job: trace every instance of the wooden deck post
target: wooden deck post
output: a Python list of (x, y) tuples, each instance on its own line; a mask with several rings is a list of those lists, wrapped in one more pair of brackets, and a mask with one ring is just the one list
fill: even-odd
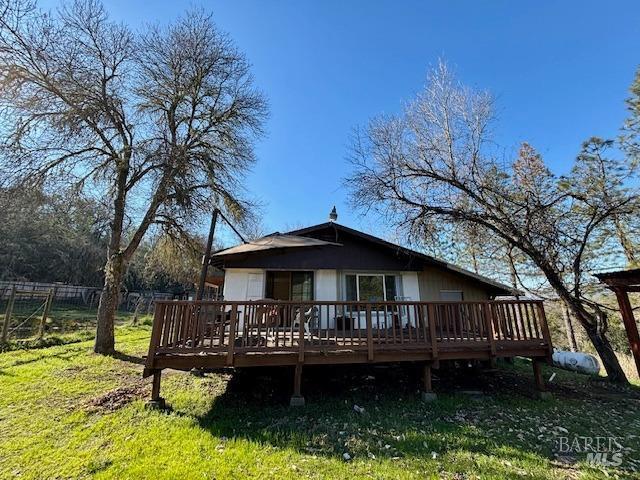
[(553, 349), (550, 332), (545, 312), (544, 307), (543, 301), (537, 302), (537, 306), (540, 317), (541, 326), (543, 337), (547, 346), (547, 353), (546, 360), (549, 365), (552, 365), (553, 361), (552, 360)]
[(535, 384), (539, 398), (543, 399), (547, 399), (551, 398), (551, 394), (547, 390), (547, 389), (542, 372), (541, 363), (542, 365), (542, 359), (533, 358), (532, 363), (534, 379)]
[(295, 367), (294, 374), (294, 383), (293, 394), (290, 400), (290, 406), (292, 407), (305, 406), (305, 400), (301, 393), (302, 367), (303, 367), (302, 363), (297, 363)]
[(484, 304), (484, 309), (485, 327), (488, 340), (490, 348), (490, 358), (489, 362), (490, 368), (496, 368), (496, 346), (494, 328), (494, 311), (489, 303)]
[(436, 400), (437, 396), (432, 389), (432, 366), (431, 362), (425, 362), (422, 371), (423, 389), (421, 392), (421, 400), (424, 402), (430, 402)]
[(624, 325), (627, 335), (638, 374), (640, 377), (640, 337), (634, 315), (629, 299), (627, 291), (621, 288), (615, 288), (614, 291), (618, 301)]
[(147, 408), (158, 409), (165, 409), (165, 400), (160, 396), (161, 376), (161, 370), (159, 369), (153, 371), (152, 386), (151, 400), (147, 403)]

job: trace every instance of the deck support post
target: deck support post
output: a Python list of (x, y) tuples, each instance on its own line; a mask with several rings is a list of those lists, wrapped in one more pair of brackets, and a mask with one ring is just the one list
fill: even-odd
[(303, 365), (301, 363), (297, 363), (295, 367), (294, 374), (294, 383), (293, 394), (290, 400), (290, 406), (294, 407), (305, 406), (305, 400), (301, 393), (301, 389), (302, 369)]
[(534, 380), (537, 392), (539, 398), (544, 400), (549, 399), (552, 397), (551, 393), (547, 391), (547, 386), (546, 386), (542, 372), (541, 364), (543, 360), (533, 358), (532, 361)]
[(148, 408), (155, 409), (165, 409), (165, 400), (160, 396), (161, 374), (161, 369), (153, 371), (152, 386), (151, 400), (147, 404)]
[(485, 325), (486, 333), (490, 348), (489, 368), (493, 369), (496, 368), (496, 340), (495, 336), (494, 325), (495, 311), (489, 303), (484, 303), (484, 313)]
[(623, 321), (623, 324), (627, 335), (638, 374), (640, 376), (640, 336), (634, 316), (634, 312), (629, 300), (628, 291), (620, 288), (615, 288), (614, 291), (617, 297)]
[(421, 400), (424, 402), (429, 402), (433, 401), (437, 399), (437, 395), (433, 392), (432, 387), (432, 377), (431, 373), (432, 369), (432, 365), (431, 362), (426, 362), (423, 366), (422, 372), (423, 380), (423, 388), (421, 392)]

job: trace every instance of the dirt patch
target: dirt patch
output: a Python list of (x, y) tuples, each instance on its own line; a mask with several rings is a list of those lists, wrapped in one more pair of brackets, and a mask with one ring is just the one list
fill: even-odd
[(135, 400), (149, 395), (148, 386), (141, 382), (132, 385), (124, 386), (108, 392), (102, 395), (92, 399), (88, 403), (86, 408), (90, 411), (114, 411), (123, 407)]

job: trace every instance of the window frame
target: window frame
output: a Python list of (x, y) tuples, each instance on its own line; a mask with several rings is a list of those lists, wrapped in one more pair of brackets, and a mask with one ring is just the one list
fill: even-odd
[[(269, 293), (273, 294), (273, 291), (269, 292), (269, 276), (275, 274), (287, 274), (288, 280), (288, 296), (289, 300), (282, 300), (285, 301), (296, 301), (306, 302), (315, 301), (316, 291), (315, 292), (316, 286), (315, 271), (304, 269), (297, 270), (269, 269), (265, 269), (264, 296), (266, 298), (270, 298)], [(295, 273), (309, 274), (311, 281), (311, 299), (303, 300), (292, 300), (293, 292), (293, 274)]]
[(360, 296), (360, 285), (359, 281), (360, 277), (382, 277), (382, 286), (383, 300), (379, 300), (383, 302), (395, 301), (395, 298), (391, 299), (387, 298), (387, 277), (393, 277), (395, 285), (394, 286), (396, 297), (400, 296), (401, 284), (397, 279), (402, 277), (400, 274), (387, 272), (383, 273), (366, 273), (346, 272), (344, 275), (344, 280), (345, 288), (343, 289), (343, 293), (346, 299), (346, 284), (347, 282), (346, 277), (351, 276), (355, 276), (356, 280), (356, 302), (364, 302), (367, 300), (362, 300)]
[[(458, 302), (463, 301), (464, 301), (464, 291), (460, 289), (441, 289), (439, 293), (440, 293), (440, 301)], [(442, 294), (444, 293), (459, 293), (460, 295), (460, 299), (458, 300), (446, 300), (442, 299)]]

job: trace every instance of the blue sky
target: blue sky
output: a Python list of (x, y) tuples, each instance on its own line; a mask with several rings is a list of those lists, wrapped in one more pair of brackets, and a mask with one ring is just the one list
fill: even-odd
[(520, 141), (528, 141), (541, 151), (553, 169), (560, 173), (568, 169), (583, 140), (592, 135), (615, 136), (625, 116), (624, 100), (640, 58), (640, 2), (634, 1), (424, 1), (277, 1), (221, 0), (202, 2), (104, 0), (113, 17), (138, 27), (146, 21), (170, 21), (191, 5), (200, 5), (212, 12), (219, 27), (229, 33), (253, 65), (256, 82), (269, 98), (271, 114), (267, 127), (268, 136), (257, 147), (258, 162), (249, 179), (248, 189), (265, 203), (264, 224), (268, 231), (324, 222), (331, 207), (336, 203), (341, 223), (384, 236), (388, 229), (379, 226), (374, 219), (363, 219), (349, 209), (342, 180), (349, 171), (345, 159), (351, 130), (379, 113), (396, 113), (424, 84), (426, 72), (442, 56), (453, 66), (462, 81), (472, 86), (490, 90), (497, 98), (498, 111), (497, 140), (508, 149), (515, 149)]

